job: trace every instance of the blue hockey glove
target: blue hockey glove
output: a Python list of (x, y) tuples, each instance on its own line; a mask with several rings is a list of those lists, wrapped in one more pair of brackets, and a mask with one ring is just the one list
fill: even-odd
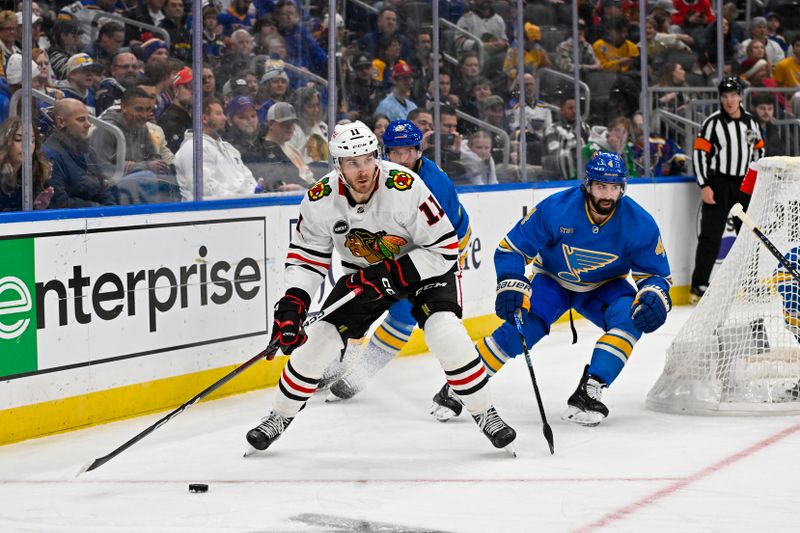
[(498, 284), (496, 290), (496, 297), (495, 308), (497, 316), (514, 325), (514, 314), (517, 309), (521, 308), (527, 312), (530, 310), (530, 298), (532, 291), (529, 281), (524, 275), (518, 274), (505, 274), (498, 278)]
[(643, 333), (650, 333), (658, 329), (666, 321), (667, 313), (671, 310), (672, 304), (668, 293), (658, 286), (648, 285), (643, 288), (638, 292), (634, 301), (631, 307), (631, 318), (636, 328)]

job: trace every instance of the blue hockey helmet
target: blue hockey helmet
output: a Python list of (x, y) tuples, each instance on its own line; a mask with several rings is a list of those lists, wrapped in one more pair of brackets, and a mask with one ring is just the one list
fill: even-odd
[(619, 154), (608, 152), (597, 152), (585, 166), (585, 175), (584, 184), (587, 188), (592, 181), (621, 184), (624, 190), (627, 183), (627, 170), (624, 162)]
[(404, 119), (394, 121), (389, 124), (382, 136), (384, 147), (389, 148), (414, 146), (418, 146), (422, 143), (423, 135), (421, 131), (413, 122)]

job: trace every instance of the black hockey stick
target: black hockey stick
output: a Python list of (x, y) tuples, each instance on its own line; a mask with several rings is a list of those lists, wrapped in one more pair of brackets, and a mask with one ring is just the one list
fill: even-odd
[(759, 239), (764, 245), (797, 282), (800, 283), (800, 274), (794, 269), (792, 265), (763, 232), (758, 227), (749, 215), (745, 213), (741, 204), (737, 203), (731, 208), (731, 213), (742, 221)]
[[(243, 372), (262, 358), (273, 359), (279, 348), (279, 344), (277, 338), (268, 344), (266, 349), (254, 356), (174, 410), (105, 456), (95, 459), (83, 466), (76, 476), (95, 469), (101, 466), (144, 438), (169, 421)], [(302, 327), (306, 328), (352, 300), (360, 293), (362, 289), (356, 288), (340, 299), (305, 321)]]
[(554, 454), (554, 439), (552, 429), (547, 421), (540, 393), (536, 379), (529, 351), (527, 346), (522, 327), (522, 313), (521, 309), (516, 309), (514, 317), (515, 323), (521, 340), (523, 351), (531, 379), (538, 407), (543, 425), (543, 434), (549, 446), (551, 454)]

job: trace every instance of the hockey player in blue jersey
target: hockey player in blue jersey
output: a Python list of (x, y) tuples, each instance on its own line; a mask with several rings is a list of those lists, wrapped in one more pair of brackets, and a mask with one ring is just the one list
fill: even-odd
[[(575, 392), (567, 401), (568, 407), (562, 418), (585, 426), (595, 426), (608, 416), (608, 409), (602, 402), (602, 393), (619, 375), (641, 334), (653, 332), (663, 324), (671, 307), (669, 265), (658, 227), (652, 217), (634, 201), (624, 195), (627, 182), (627, 171), (621, 158), (616, 154), (601, 152), (586, 164), (586, 177), (583, 185), (552, 195), (541, 202), (506, 235), (497, 248), (494, 258), (497, 277), (496, 314), (507, 322), (475, 345), (489, 374), (493, 375), (509, 360), (523, 351), (514, 320), (515, 310), (522, 308), (524, 316), (523, 329), (528, 346), (532, 346), (549, 333), (551, 325), (568, 310), (574, 309), (604, 331), (597, 342)], [(447, 384), (435, 395), (432, 415), (443, 421), (460, 414), (461, 406)], [(532, 264), (533, 275), (530, 281), (526, 274), (527, 264)], [(637, 288), (625, 279), (631, 273)]]
[[(321, 382), (323, 387), (330, 383), (328, 402), (351, 398), (363, 389), (370, 378), (389, 363), (408, 341), (417, 321), (411, 316), (411, 304), (406, 300), (401, 300), (390, 308), (387, 316), (374, 333), (361, 353), (359, 346), (350, 346), (342, 361), (336, 362), (327, 369)], [(382, 138), (387, 159), (410, 169), (417, 173), (434, 195), (439, 212), (420, 213), (420, 216), (433, 217), (447, 216), (454, 228), (459, 242), (459, 254), (463, 253), (469, 241), (471, 231), (468, 214), (461, 204), (451, 180), (433, 161), (421, 156), (421, 145), (423, 134), (415, 124), (408, 120), (397, 120), (388, 125)]]

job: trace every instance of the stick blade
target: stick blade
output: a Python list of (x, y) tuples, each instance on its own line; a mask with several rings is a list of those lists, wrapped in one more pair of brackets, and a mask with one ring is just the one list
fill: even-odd
[(554, 453), (554, 439), (552, 430), (549, 424), (544, 424), (543, 429), (543, 433), (547, 442), (548, 443), (551, 455), (555, 454)]
[(102, 464), (96, 459), (89, 462), (85, 463), (77, 473), (75, 477), (79, 477), (83, 473), (93, 470)]

